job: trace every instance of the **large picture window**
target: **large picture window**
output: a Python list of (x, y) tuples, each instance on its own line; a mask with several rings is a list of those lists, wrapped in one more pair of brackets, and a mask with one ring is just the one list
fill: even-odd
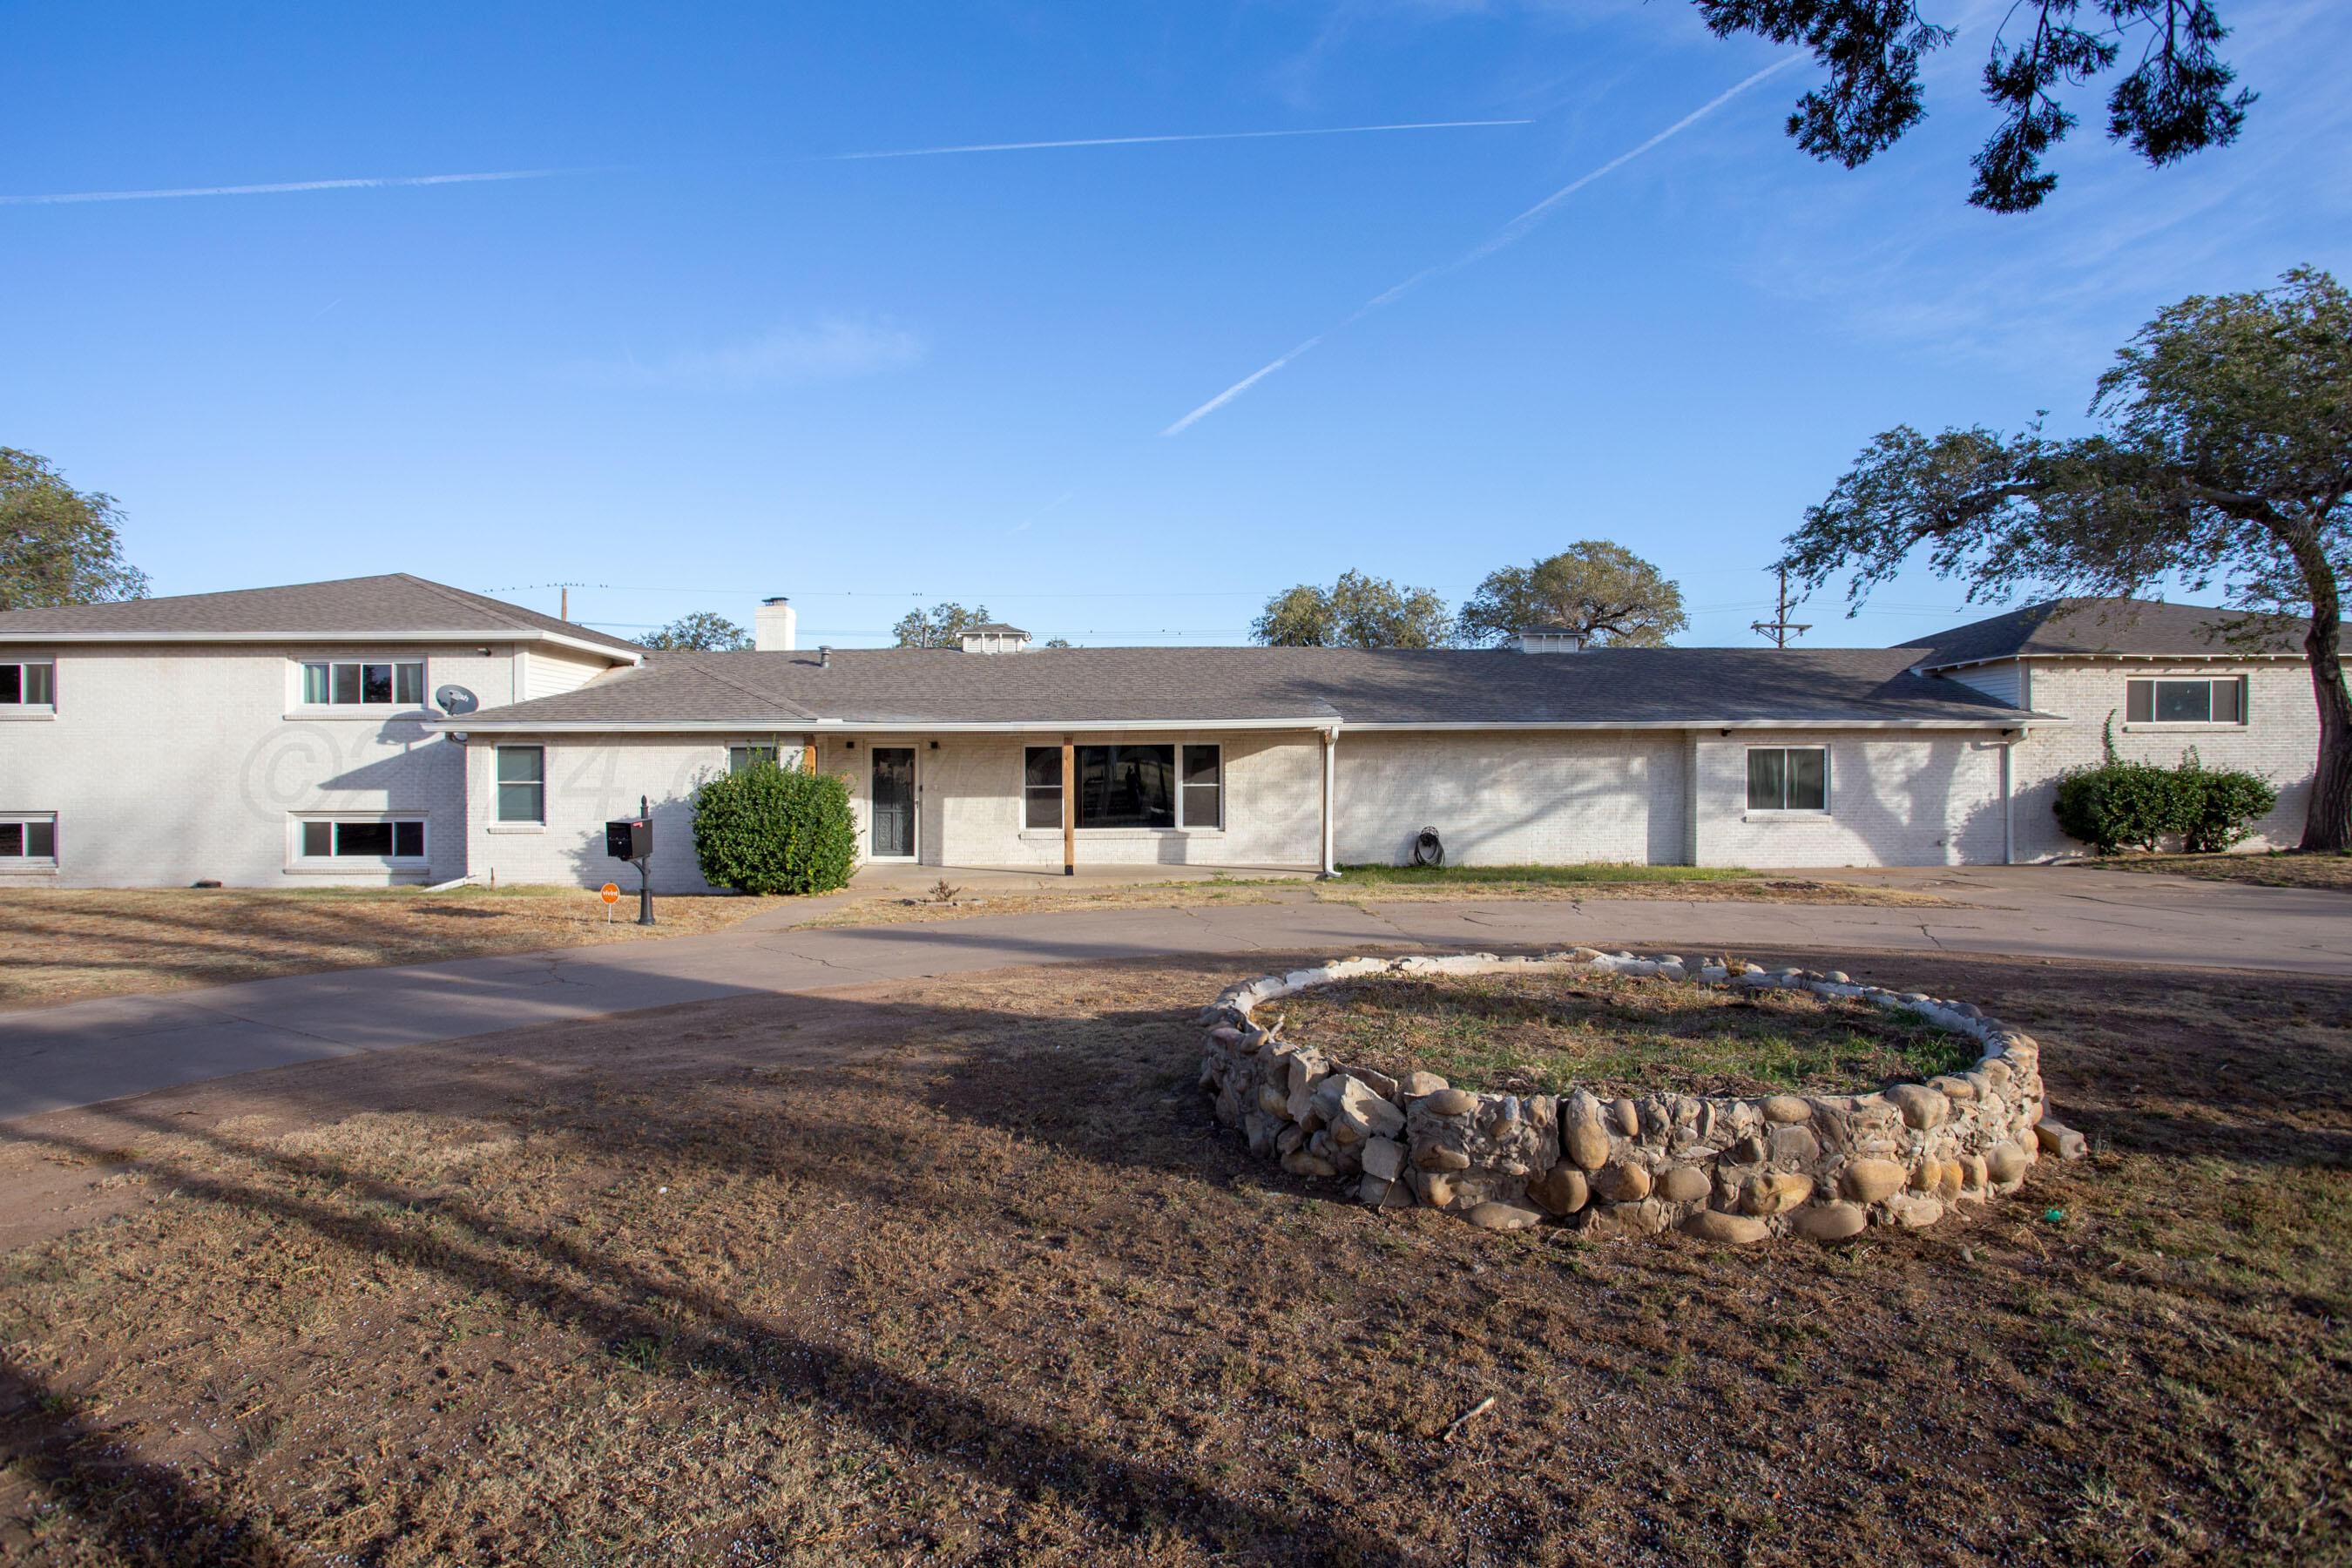
[(2206, 723), (2240, 724), (2245, 721), (2242, 679), (2237, 677), (2183, 679), (2135, 679), (2127, 681), (2126, 718), (2131, 723)]
[(1796, 811), (1826, 812), (1828, 808), (1828, 750), (1822, 747), (1752, 747), (1747, 751), (1748, 808), (1752, 811)]
[(425, 692), (425, 663), (419, 660), (351, 661), (320, 660), (302, 663), (302, 702), (307, 706), (370, 706), (422, 705)]
[(498, 822), (512, 824), (541, 824), (544, 822), (544, 748), (526, 745), (496, 746), (496, 810)]
[[(1074, 748), (1076, 827), (1081, 828), (1218, 829), (1223, 823), (1222, 747), (1211, 743), (1189, 745), (1154, 744), (1080, 745)], [(1031, 830), (1048, 830), (1061, 826), (1064, 787), (1061, 748), (1055, 746), (1027, 747), (1024, 762), (1024, 824)]]

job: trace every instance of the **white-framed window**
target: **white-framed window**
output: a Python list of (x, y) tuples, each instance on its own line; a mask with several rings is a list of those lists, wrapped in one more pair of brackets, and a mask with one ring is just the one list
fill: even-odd
[(57, 818), (54, 813), (0, 814), (0, 871), (55, 868), (58, 862)]
[(303, 816), (295, 820), (295, 855), (299, 861), (320, 863), (361, 861), (374, 864), (423, 864), (427, 858), (426, 819), (421, 816), (362, 814), (333, 816)]
[(495, 749), (496, 821), (511, 824), (544, 824), (545, 761), (544, 747), (534, 745), (498, 745)]
[(2242, 725), (2247, 721), (2243, 677), (2130, 679), (2126, 684), (2126, 721), (2130, 723), (2203, 723)]
[[(1219, 744), (1084, 744), (1074, 747), (1076, 827), (1216, 830), (1223, 826), (1222, 748)], [(1032, 831), (1058, 828), (1062, 822), (1064, 781), (1060, 746), (1026, 747), (1024, 758), (1024, 825)]]
[(0, 709), (52, 710), (56, 705), (54, 662), (47, 660), (13, 660), (0, 661)]
[(728, 746), (728, 766), (730, 773), (740, 773), (755, 765), (779, 766), (779, 748), (772, 744), (736, 744)]
[(422, 706), (425, 698), (425, 664), (423, 659), (322, 659), (300, 662), (301, 705), (312, 707)]
[(1826, 813), (1829, 808), (1829, 754), (1827, 747), (1748, 747), (1746, 755), (1748, 811)]

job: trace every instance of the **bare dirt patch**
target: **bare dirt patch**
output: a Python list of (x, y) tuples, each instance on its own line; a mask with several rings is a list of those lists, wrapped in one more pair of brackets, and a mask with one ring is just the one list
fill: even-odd
[(2036, 1165), (2023, 1198), (1842, 1250), (1582, 1245), (1556, 1231), (1495, 1237), (1424, 1210), (1372, 1212), (1324, 1201), (1221, 1135), (1196, 1088), (1199, 1002), (1234, 976), (1222, 962), (1051, 967), (805, 997), (734, 1000), (290, 1068), (22, 1123), (0, 1151), (0, 1206), (23, 1239), (0, 1258), (0, 1557), (32, 1563), (156, 1561), (1592, 1563), (2340, 1563), (2352, 1531), (2352, 983), (2033, 963), (1753, 952), (1973, 1000), (2042, 1037), (2053, 1099), (2095, 1142), (2091, 1162)]
[(2124, 855), (2075, 863), (2098, 869), (2170, 875), (2270, 887), (2313, 888), (2352, 892), (2352, 855), (2276, 851), (2263, 854), (2168, 855)]
[(594, 891), (570, 889), (460, 889), (436, 894), (408, 889), (281, 891), (191, 889), (10, 889), (0, 893), (0, 1007), (46, 1005), (91, 996), (163, 991), (342, 968), (394, 965), (698, 933), (724, 929), (783, 900), (730, 897), (666, 897), (657, 900), (657, 926), (637, 927), (634, 892), (609, 914)]
[(1580, 1085), (1605, 1097), (1658, 1092), (1746, 1097), (1787, 1093), (1847, 1094), (1968, 1069), (1982, 1052), (1978, 1042), (1918, 1018), (1859, 1001), (1827, 999), (1802, 993), (1738, 991), (1665, 979), (1541, 973), (1530, 974), (1368, 977), (1318, 987), (1276, 1003), (1285, 1038), (1313, 1046), (1332, 1061), (1370, 1068), (1399, 1079), (1416, 1068), (1434, 1072), (1458, 1089), (1562, 1095)]

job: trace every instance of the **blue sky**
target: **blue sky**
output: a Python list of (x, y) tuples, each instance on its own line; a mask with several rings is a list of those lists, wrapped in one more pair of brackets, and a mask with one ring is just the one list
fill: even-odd
[[(1682, 2), (1159, 5), (1155, 5), (16, 7), (0, 25), (0, 198), (545, 170), (538, 177), (131, 201), (0, 202), (0, 435), (122, 500), (132, 555), (165, 594), (405, 570), (551, 609), (568, 582), (575, 617), (627, 633), (702, 608), (747, 623), (761, 595), (792, 595), (809, 639), (875, 643), (907, 606), (950, 597), (1080, 643), (1237, 641), (1268, 594), (1352, 567), (1464, 596), (1486, 572), (1596, 536), (1635, 547), (1684, 584), (1697, 642), (1750, 642), (1778, 542), (1873, 433), (1895, 424), (2077, 422), (2095, 374), (2139, 321), (2183, 294), (2260, 286), (2300, 261), (2352, 271), (2352, 102), (2331, 75), (2352, 50), (2352, 8), (2315, 0), (2226, 0), (2231, 57), (2263, 96), (2241, 145), (2155, 173), (2103, 142), (2095, 91), (2042, 212), (2003, 218), (1966, 207), (1967, 158), (1989, 126), (1973, 78), (2003, 4), (1930, 5), (1963, 35), (1932, 69), (1927, 124), (1858, 174), (1812, 163), (1780, 131), (1814, 68), (1800, 59), (1510, 231), (1512, 220), (1785, 58), (1765, 44), (1712, 40)], [(1917, 573), (1881, 589), (1860, 620), (1816, 603), (1814, 643), (1889, 643), (1957, 619), (1959, 589)], [(1296, 131), (1462, 120), (1528, 123), (853, 160), (844, 153), (1020, 142)], [(1250, 374), (1317, 338), (1314, 348), (1171, 435), (1170, 428)], [(1365, 304), (1433, 268), (1410, 292), (1353, 321)]]

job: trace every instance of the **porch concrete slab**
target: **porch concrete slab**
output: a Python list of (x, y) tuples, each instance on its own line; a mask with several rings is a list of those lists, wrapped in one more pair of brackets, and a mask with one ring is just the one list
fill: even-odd
[(0, 1121), (292, 1062), (729, 996), (799, 994), (875, 981), (937, 976), (1008, 966), (1165, 955), (1228, 955), (1243, 974), (1256, 952), (1588, 944), (1700, 952), (1710, 949), (1950, 952), (2352, 975), (2352, 898), (2323, 890), (2263, 889), (2126, 873), (2021, 868), (1824, 874), (1925, 888), (1956, 900), (1948, 905), (1898, 907), (1573, 898), (1520, 902), (1315, 901), (1305, 889), (1267, 902), (977, 917), (940, 922), (809, 930), (775, 925), (764, 915), (728, 931), (659, 942), (273, 979), (152, 996), (110, 998), (0, 1014)]

